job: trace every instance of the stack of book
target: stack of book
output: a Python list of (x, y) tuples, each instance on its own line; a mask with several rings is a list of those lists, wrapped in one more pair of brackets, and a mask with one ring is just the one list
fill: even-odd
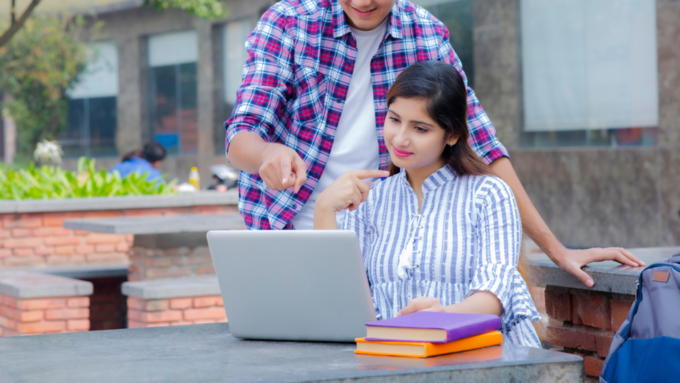
[(418, 357), (427, 357), (482, 348), (501, 344), (503, 340), (502, 334), (498, 331), (500, 327), (500, 317), (493, 315), (471, 314), (459, 314), (422, 311), (389, 319), (366, 323), (367, 337), (356, 339), (357, 347), (355, 353), (360, 354)]

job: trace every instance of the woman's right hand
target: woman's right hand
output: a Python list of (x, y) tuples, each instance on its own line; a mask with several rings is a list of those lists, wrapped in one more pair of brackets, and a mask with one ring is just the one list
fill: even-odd
[(315, 207), (325, 210), (337, 212), (349, 208), (350, 212), (358, 209), (359, 205), (367, 200), (370, 188), (370, 182), (363, 181), (366, 179), (385, 177), (389, 176), (389, 171), (371, 170), (358, 170), (354, 171), (347, 171), (323, 191), (316, 200)]

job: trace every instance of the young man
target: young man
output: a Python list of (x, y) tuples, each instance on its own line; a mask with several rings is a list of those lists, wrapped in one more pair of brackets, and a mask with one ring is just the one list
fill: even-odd
[[(227, 130), (227, 155), (232, 164), (241, 169), (239, 209), (249, 229), (312, 229), (315, 199), (326, 187), (347, 170), (368, 169), (386, 169), (389, 159), (382, 134), (386, 110), (386, 94), (399, 73), (417, 61), (437, 60), (452, 64), (466, 80), (460, 61), (450, 45), (448, 32), (444, 25), (425, 10), (405, 0), (284, 0), (271, 7), (262, 17), (246, 44), (249, 55), (231, 119), (224, 124)], [(590, 261), (613, 260), (632, 266), (643, 263), (621, 248), (578, 250), (567, 250), (549, 230), (529, 199), (514, 171), (505, 148), (496, 138), (495, 130), (472, 89), (468, 88), (468, 121), (471, 135), (469, 144), (494, 172), (512, 188), (519, 206), (524, 230), (562, 269), (575, 275), (589, 287), (594, 281), (580, 268)]]

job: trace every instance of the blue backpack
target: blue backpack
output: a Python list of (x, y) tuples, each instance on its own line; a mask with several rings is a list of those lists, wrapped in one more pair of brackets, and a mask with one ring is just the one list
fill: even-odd
[(677, 253), (666, 262), (652, 264), (644, 269), (639, 277), (636, 298), (625, 320), (617, 332), (614, 338), (600, 374), (600, 383), (643, 382), (680, 382), (680, 253)]

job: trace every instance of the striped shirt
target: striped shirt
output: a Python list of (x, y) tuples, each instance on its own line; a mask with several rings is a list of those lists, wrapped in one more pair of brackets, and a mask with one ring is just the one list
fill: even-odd
[[(262, 17), (246, 41), (248, 56), (243, 72), (243, 81), (237, 92), (237, 100), (230, 119), (225, 122), (227, 152), (234, 137), (243, 130), (257, 134), (265, 141), (283, 144), (295, 150), (307, 165), (307, 182), (296, 195), (291, 189), (280, 191), (269, 189), (259, 175), (241, 172), (239, 179), (239, 210), (249, 229), (276, 229), (291, 228), (290, 221), (302, 208), (314, 190), (326, 166), (344, 106), (357, 55), (356, 39), (350, 29), (338, 0), (283, 0), (272, 6)], [(406, 0), (396, 0), (387, 21), (387, 28), (377, 52), (370, 61), (371, 77), (379, 153), (380, 169), (387, 169), (389, 158), (382, 132), (387, 110), (386, 96), (397, 75), (413, 63), (436, 60), (448, 63), (458, 70), (467, 84), (467, 79), (460, 60), (449, 43), (449, 32), (443, 24), (424, 9)], [(467, 117), (470, 133), (469, 144), (487, 164), (509, 154), (496, 137), (496, 131), (472, 89), (467, 88)]]
[(404, 170), (380, 183), (370, 193), (367, 201), (355, 211), (346, 213), (342, 229), (356, 231), (360, 243), (377, 317), (383, 319), (394, 317), (411, 300), (418, 297), (435, 297), (444, 306), (458, 303), (476, 291), (489, 291), (498, 297), (504, 309), (501, 319), (503, 338), (512, 343), (540, 348), (540, 342), (531, 322), (540, 318), (526, 284), (517, 269), (522, 237), (520, 215), (512, 192), (508, 185), (498, 178), (490, 176), (457, 176), (448, 166), (444, 166), (425, 180), (422, 186), (423, 199), (422, 210), (418, 212), (418, 197), (406, 179)]

